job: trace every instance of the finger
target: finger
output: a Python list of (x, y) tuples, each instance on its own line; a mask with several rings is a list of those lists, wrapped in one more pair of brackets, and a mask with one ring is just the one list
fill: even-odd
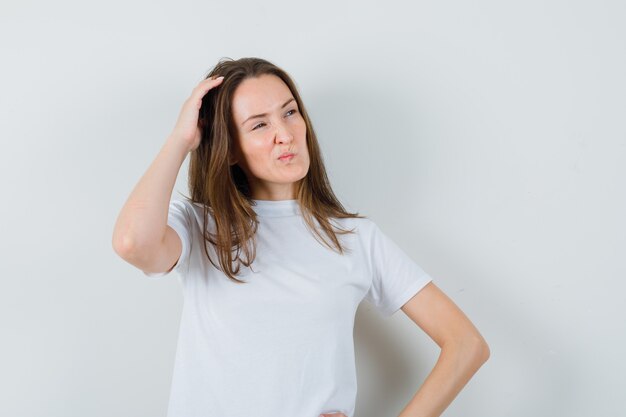
[(199, 84), (193, 88), (190, 99), (199, 108), (202, 99), (208, 91), (217, 86), (223, 81), (224, 77), (220, 75), (220, 77), (214, 79), (210, 78), (204, 80)]
[(217, 77), (213, 76), (203, 80), (192, 89), (192, 95), (196, 93), (202, 93), (203, 95), (209, 90), (223, 81), (224, 77), (222, 76)]
[(224, 76), (223, 76), (214, 75), (202, 81), (202, 83), (204, 83), (212, 81), (219, 81), (223, 80)]

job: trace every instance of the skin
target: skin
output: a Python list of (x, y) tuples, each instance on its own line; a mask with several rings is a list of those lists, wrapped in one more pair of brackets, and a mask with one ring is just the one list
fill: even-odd
[[(278, 76), (265, 74), (258, 77), (245, 79), (235, 90), (232, 100), (232, 109), (234, 121), (237, 127), (237, 136), (229, 164), (237, 164), (245, 173), (249, 182), (253, 199), (270, 200), (282, 200), (295, 199), (295, 183), (305, 177), (308, 171), (310, 162), (306, 141), (306, 125), (296, 102), (287, 85)], [(295, 157), (285, 161), (277, 159), (286, 151), (294, 153)], [(267, 112), (266, 116), (246, 120), (251, 116)], [(293, 99), (287, 106), (281, 107), (288, 99)]]
[(491, 353), (487, 343), (475, 326), (459, 307), (437, 286), (431, 281), (400, 309), (441, 348), (441, 353), (433, 369), (398, 417), (439, 417), (483, 364), (488, 360)]

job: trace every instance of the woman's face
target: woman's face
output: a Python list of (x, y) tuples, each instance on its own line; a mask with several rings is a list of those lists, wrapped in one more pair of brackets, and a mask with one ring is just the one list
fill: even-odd
[[(278, 76), (265, 74), (258, 77), (245, 79), (235, 90), (232, 100), (232, 112), (237, 131), (237, 136), (230, 165), (237, 163), (246, 174), (251, 188), (252, 198), (266, 200), (278, 200), (295, 199), (295, 183), (306, 176), (310, 163), (306, 140), (306, 124), (300, 113), (297, 103), (286, 84)], [(286, 151), (294, 154), (292, 158), (278, 159)]]

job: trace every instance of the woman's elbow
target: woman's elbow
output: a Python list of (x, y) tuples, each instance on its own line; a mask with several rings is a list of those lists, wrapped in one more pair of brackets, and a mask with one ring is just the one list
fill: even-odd
[(485, 341), (481, 346), (481, 350), (482, 354), (483, 362), (485, 362), (489, 359), (490, 355), (490, 349), (487, 343)]

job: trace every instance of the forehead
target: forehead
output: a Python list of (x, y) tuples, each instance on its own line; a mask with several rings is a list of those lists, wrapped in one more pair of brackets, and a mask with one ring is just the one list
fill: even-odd
[(249, 78), (241, 82), (233, 94), (232, 101), (232, 109), (236, 119), (242, 120), (253, 114), (272, 112), (280, 107), (285, 101), (293, 96), (285, 83), (276, 75), (265, 74), (254, 78)]

